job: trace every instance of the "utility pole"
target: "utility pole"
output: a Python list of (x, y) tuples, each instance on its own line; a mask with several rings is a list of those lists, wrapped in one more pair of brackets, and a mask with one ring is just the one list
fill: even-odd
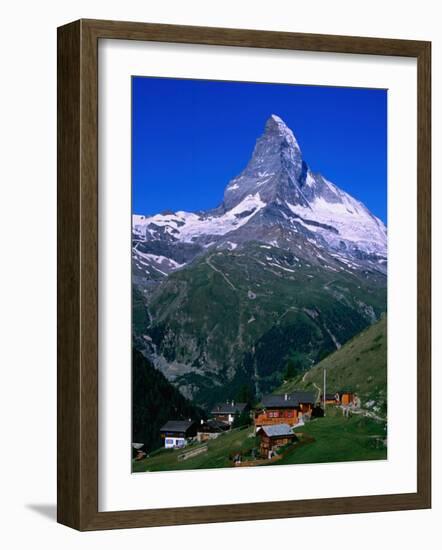
[(324, 417), (326, 414), (326, 370), (324, 367), (323, 376), (323, 399)]

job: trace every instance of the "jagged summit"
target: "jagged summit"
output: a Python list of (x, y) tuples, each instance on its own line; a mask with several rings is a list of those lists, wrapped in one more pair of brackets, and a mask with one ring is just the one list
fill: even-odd
[(224, 205), (227, 210), (240, 203), (248, 194), (259, 191), (261, 198), (267, 202), (282, 199), (286, 196), (293, 200), (299, 201), (306, 206), (306, 202), (296, 188), (296, 182), (302, 180), (307, 167), (303, 161), (300, 148), (294, 135), (281, 118), (276, 115), (271, 115), (266, 123), (264, 132), (257, 141), (251, 158), (243, 172), (229, 183), (224, 193)]
[[(387, 248), (387, 231), (385, 225), (368, 210), (362, 203), (320, 175), (313, 172), (304, 160), (298, 143), (292, 131), (278, 115), (272, 114), (266, 121), (263, 133), (257, 140), (251, 157), (244, 170), (227, 185), (222, 204), (217, 209), (197, 213), (179, 212), (173, 213), (167, 212), (149, 217), (133, 216), (134, 233), (148, 240), (162, 239), (171, 243), (182, 242), (210, 246), (223, 240), (242, 242), (253, 240), (262, 240), (277, 228), (293, 243), (301, 237), (321, 247), (354, 257), (360, 255), (373, 254), (385, 257)], [(286, 237), (281, 246), (288, 246)], [(382, 263), (380, 267), (385, 268), (386, 264)]]
[(272, 114), (267, 120), (265, 126), (265, 132), (277, 132), (281, 134), (289, 134), (293, 135), (292, 129), (290, 129), (282, 118), (275, 114)]
[(277, 124), (282, 124), (285, 126), (286, 126), (283, 120), (278, 115), (274, 114), (271, 114), (267, 122), (272, 121), (276, 123)]
[(265, 127), (265, 134), (269, 135), (275, 135), (280, 137), (287, 142), (288, 145), (296, 148), (300, 151), (299, 145), (292, 131), (286, 124), (278, 115), (272, 114), (267, 120)]

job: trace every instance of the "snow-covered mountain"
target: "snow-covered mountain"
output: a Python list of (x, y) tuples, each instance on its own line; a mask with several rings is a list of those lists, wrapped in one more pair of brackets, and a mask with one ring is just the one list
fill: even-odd
[(226, 186), (222, 203), (216, 208), (203, 212), (164, 212), (151, 216), (133, 215), (133, 325), (134, 345), (186, 396), (205, 406), (219, 399), (231, 398), (235, 388), (252, 385), (256, 395), (278, 386), (288, 358), (294, 358), (301, 370), (306, 369), (378, 319), (386, 310), (387, 231), (385, 226), (360, 202), (320, 175), (312, 172), (304, 159), (294, 134), (278, 116), (272, 115), (267, 121), (263, 135), (257, 141), (251, 158), (244, 170)]
[[(166, 274), (186, 263), (184, 258), (180, 261), (170, 255), (171, 251), (181, 249), (183, 245), (192, 245), (195, 254), (211, 246), (226, 246), (235, 247), (247, 241), (258, 240), (292, 250), (294, 244), (299, 248), (300, 241), (307, 240), (318, 247), (358, 262), (368, 261), (382, 271), (386, 270), (387, 230), (384, 224), (359, 201), (319, 174), (314, 174), (304, 160), (298, 143), (293, 133), (279, 116), (271, 115), (267, 121), (263, 135), (257, 140), (252, 156), (245, 169), (226, 186), (223, 204), (212, 210), (196, 213), (180, 211), (162, 213), (151, 216), (133, 215), (134, 258), (139, 260), (139, 268), (151, 266)], [(142, 243), (164, 243), (163, 254), (154, 254), (146, 257)], [(187, 260), (193, 259), (193, 254), (188, 254)]]

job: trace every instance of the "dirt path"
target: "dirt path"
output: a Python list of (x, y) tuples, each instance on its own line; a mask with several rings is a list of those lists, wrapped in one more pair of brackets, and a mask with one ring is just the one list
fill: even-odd
[(364, 415), (365, 416), (376, 420), (382, 422), (386, 422), (386, 418), (380, 416), (371, 411), (369, 411), (365, 409), (356, 409), (352, 410), (353, 415), (354, 414)]
[(232, 289), (236, 291), (238, 290), (231, 282), (224, 273), (213, 265), (210, 261), (211, 257), (205, 259), (205, 261), (208, 266), (223, 277), (226, 282)]
[(313, 386), (318, 390), (317, 401), (320, 401), (321, 394), (321, 390), (320, 386), (319, 386), (314, 382), (313, 381)]
[(302, 378), (302, 382), (306, 382), (306, 378), (309, 373), (309, 369), (308, 371), (306, 371)]

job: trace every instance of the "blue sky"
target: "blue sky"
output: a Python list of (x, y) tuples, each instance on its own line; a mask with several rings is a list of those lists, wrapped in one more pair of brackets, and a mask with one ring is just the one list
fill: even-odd
[(366, 204), (371, 211), (385, 222), (387, 217), (387, 91), (383, 90), (294, 85), (171, 79), (167, 78), (132, 77), (132, 191), (133, 213), (152, 214), (167, 210), (182, 210), (195, 211), (216, 207), (222, 200), (224, 189), (230, 180), (242, 171), (250, 158), (257, 138), (262, 134), (266, 120), (273, 113), (281, 117), (293, 131), (299, 143), (305, 160), (314, 172), (318, 172)]

